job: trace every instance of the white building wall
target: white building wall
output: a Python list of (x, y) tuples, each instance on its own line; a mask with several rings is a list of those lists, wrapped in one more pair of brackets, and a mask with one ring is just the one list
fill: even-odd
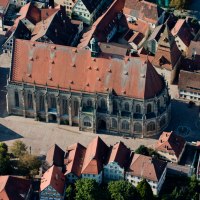
[(96, 175), (97, 174), (82, 174), (81, 177), (82, 178), (94, 179), (98, 184), (101, 184), (102, 182), (102, 172), (100, 172), (100, 173)]
[(104, 166), (104, 179), (107, 183), (107, 181), (118, 180), (124, 180), (124, 169), (119, 166), (116, 162), (111, 162)]

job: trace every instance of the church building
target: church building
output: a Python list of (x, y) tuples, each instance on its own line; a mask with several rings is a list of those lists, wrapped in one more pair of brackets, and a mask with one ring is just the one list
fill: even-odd
[(100, 132), (109, 134), (136, 137), (150, 137), (161, 132), (168, 124), (170, 120), (171, 110), (170, 98), (167, 84), (162, 76), (158, 74), (147, 58), (134, 57), (129, 53), (122, 55), (102, 51), (97, 40), (93, 37), (90, 42), (90, 48), (86, 49), (79, 49), (72, 47), (16, 39), (14, 45), (11, 70), (7, 88), (7, 110), (10, 115), (18, 115), (33, 118), (40, 121), (51, 122), (73, 126), (78, 126), (80, 130), (96, 133)]

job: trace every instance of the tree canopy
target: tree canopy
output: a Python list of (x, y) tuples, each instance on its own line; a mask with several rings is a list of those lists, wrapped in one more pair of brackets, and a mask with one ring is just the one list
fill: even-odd
[(76, 192), (75, 196), (75, 200), (95, 200), (99, 198), (99, 192), (98, 194), (99, 188), (98, 184), (95, 180), (91, 179), (80, 179), (76, 181), (75, 186), (75, 192)]
[(0, 175), (5, 175), (9, 173), (10, 169), (10, 158), (8, 152), (8, 146), (4, 143), (0, 143)]
[(140, 199), (143, 200), (153, 200), (154, 198), (153, 193), (151, 187), (148, 182), (144, 179), (143, 180), (139, 182), (136, 188), (140, 195)]
[(139, 199), (137, 189), (133, 187), (131, 183), (128, 182), (123, 180), (118, 180), (120, 181), (113, 181), (109, 182), (108, 186), (108, 190), (111, 198), (113, 200), (137, 200)]
[(144, 155), (149, 156), (159, 157), (158, 156), (158, 155), (156, 151), (143, 145), (140, 145), (135, 151), (135, 153)]
[(18, 141), (15, 141), (12, 145), (10, 149), (12, 154), (16, 157), (19, 158), (21, 156), (22, 156), (27, 153), (27, 147), (22, 141), (16, 140)]

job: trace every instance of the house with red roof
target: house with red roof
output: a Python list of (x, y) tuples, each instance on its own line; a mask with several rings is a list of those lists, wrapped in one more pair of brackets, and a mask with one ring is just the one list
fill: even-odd
[(66, 167), (65, 168), (65, 172), (66, 180), (71, 183), (74, 183), (77, 179), (81, 178), (81, 172), (83, 165), (84, 160), (86, 151), (86, 148), (82, 145), (78, 143), (74, 143), (76, 144), (71, 145), (68, 147), (67, 148), (64, 163)]
[(161, 189), (165, 179), (166, 173), (166, 167), (167, 163), (158, 159), (153, 158), (151, 157), (138, 154), (134, 154), (130, 165), (129, 168), (126, 173), (126, 180), (136, 187), (137, 187), (138, 183), (144, 179), (146, 179), (149, 184), (150, 185), (154, 195), (158, 195)]
[(57, 167), (53, 165), (53, 166), (46, 171), (43, 175), (41, 179), (40, 188), (40, 200), (52, 199), (63, 200), (64, 198), (65, 181), (65, 177), (61, 170)]
[(32, 190), (31, 181), (19, 176), (12, 176), (6, 175), (8, 176), (0, 176), (0, 199), (3, 200), (25, 200), (30, 199), (32, 192)]
[(179, 19), (171, 31), (172, 34), (175, 38), (176, 43), (180, 51), (185, 54), (187, 51), (191, 41), (194, 37), (194, 33), (193, 33), (192, 29), (187, 22), (187, 20), (185, 19)]
[(108, 182), (109, 181), (120, 180), (124, 180), (125, 176), (125, 170), (127, 169), (129, 162), (131, 154), (130, 148), (129, 150), (124, 143), (120, 141), (120, 142), (117, 143), (110, 148), (110, 152), (108, 158), (108, 160), (104, 166), (104, 181)]
[(103, 174), (103, 167), (106, 161), (109, 148), (108, 147), (100, 137), (97, 137), (91, 141), (87, 147), (85, 154), (84, 160), (81, 172), (82, 178), (94, 179), (98, 183), (100, 184), (102, 182)]
[(0, 3), (0, 31), (3, 31), (4, 29), (4, 21), (5, 15), (7, 11), (10, 4), (10, 1), (8, 0), (1, 0)]
[(162, 159), (166, 159), (165, 160), (177, 163), (179, 162), (184, 151), (185, 150), (186, 142), (182, 137), (177, 135), (173, 132), (172, 131), (170, 132), (163, 132), (160, 137), (155, 146), (155, 149)]

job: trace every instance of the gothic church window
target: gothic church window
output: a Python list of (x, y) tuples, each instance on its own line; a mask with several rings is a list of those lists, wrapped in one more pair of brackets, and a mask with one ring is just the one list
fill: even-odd
[(40, 95), (39, 100), (39, 107), (40, 111), (44, 111), (45, 110), (44, 97), (43, 95)]
[(129, 130), (129, 122), (125, 120), (122, 122), (122, 129), (125, 130)]
[(28, 98), (27, 96), (28, 100), (28, 109), (33, 109), (33, 101), (32, 94), (30, 93), (28, 93)]
[(62, 110), (63, 114), (68, 114), (68, 103), (67, 99), (62, 99)]
[(101, 101), (101, 107), (102, 109), (106, 109), (106, 102), (104, 98), (102, 98)]
[(15, 91), (15, 107), (19, 107), (19, 96), (18, 91)]
[(75, 99), (74, 102), (74, 116), (78, 116), (79, 110), (79, 103), (77, 99)]
[(154, 131), (155, 129), (155, 123), (154, 122), (150, 122), (147, 126), (147, 131)]
[(113, 118), (112, 119), (112, 128), (117, 128), (117, 120)]
[(87, 107), (91, 107), (90, 108), (92, 107), (92, 101), (93, 100), (89, 99), (87, 101)]
[(148, 104), (147, 107), (147, 113), (151, 113), (152, 112), (152, 108), (151, 104)]
[(127, 101), (124, 106), (125, 110), (125, 111), (129, 111), (129, 103)]
[(134, 131), (137, 132), (141, 132), (142, 130), (142, 125), (139, 123), (137, 121), (134, 125)]
[(91, 123), (91, 119), (90, 118), (86, 116), (83, 121), (84, 122), (84, 126), (87, 127), (91, 127), (92, 126)]
[(141, 113), (141, 107), (138, 103), (136, 106), (136, 113)]
[(115, 99), (113, 102), (113, 110), (118, 110), (118, 108), (117, 101)]
[(56, 100), (55, 96), (51, 96), (50, 99), (50, 104), (51, 108), (56, 109)]

